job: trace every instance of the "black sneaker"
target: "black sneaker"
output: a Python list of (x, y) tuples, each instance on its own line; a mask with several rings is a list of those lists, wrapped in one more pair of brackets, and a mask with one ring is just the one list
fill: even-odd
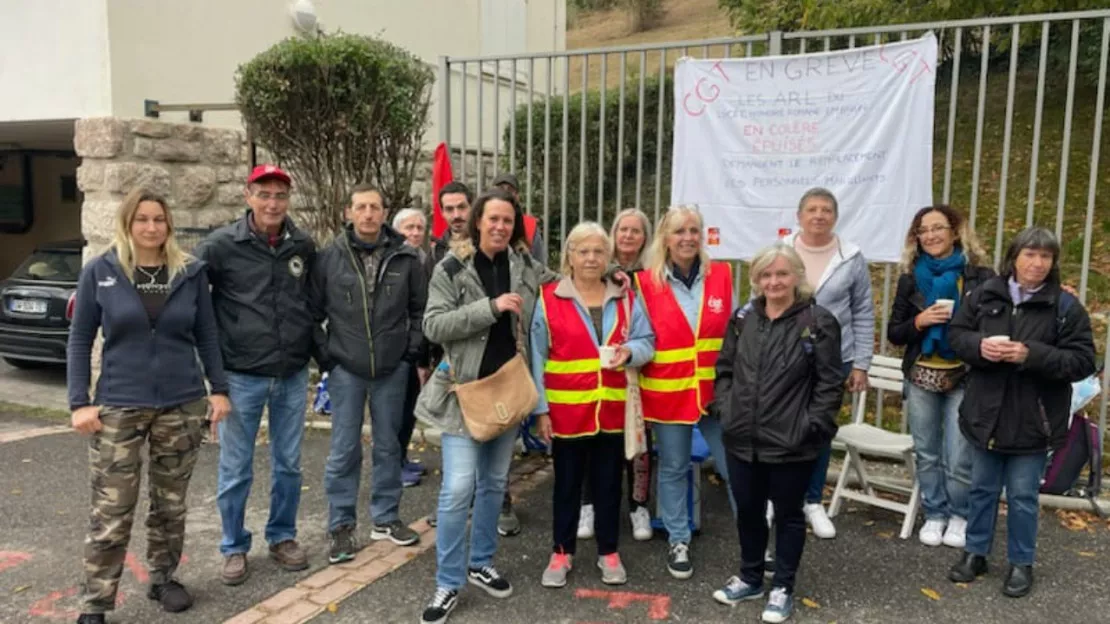
[(668, 555), (668, 570), (672, 577), (679, 579), (689, 579), (693, 573), (693, 567), (689, 557), (689, 544), (680, 542), (671, 545)]
[(329, 564), (335, 564), (350, 561), (354, 559), (355, 555), (360, 548), (355, 537), (355, 527), (348, 525), (344, 525), (329, 533)]
[(436, 512), (434, 512), (427, 516), (426, 520), (429, 526), (433, 528), (437, 526), (438, 521), (438, 517)]
[(85, 614), (80, 614), (76, 624), (105, 624), (105, 615), (101, 613), (83, 613)]
[(442, 624), (446, 622), (450, 614), (457, 605), (458, 591), (444, 588), (437, 588), (436, 592), (432, 599), (428, 604), (422, 614), (421, 621), (424, 624)]
[(191, 596), (181, 584), (174, 580), (170, 580), (162, 584), (152, 584), (149, 589), (148, 594), (148, 598), (159, 601), (164, 611), (174, 613), (186, 610), (192, 606), (193, 600)]
[(410, 546), (419, 542), (420, 536), (414, 531), (408, 527), (399, 520), (395, 520), (387, 524), (383, 525), (375, 524), (372, 528), (370, 539), (377, 541), (388, 539), (398, 546)]
[(507, 598), (512, 595), (513, 589), (509, 581), (500, 576), (496, 570), (492, 565), (488, 565), (481, 568), (472, 568), (468, 570), (468, 579), (469, 583), (480, 588), (492, 596), (498, 598)]

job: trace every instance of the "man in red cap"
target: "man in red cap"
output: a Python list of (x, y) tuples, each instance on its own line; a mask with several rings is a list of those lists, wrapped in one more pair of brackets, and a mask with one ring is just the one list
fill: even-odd
[[(253, 479), (252, 468), (255, 442), (264, 408), (268, 408), (272, 479), (270, 510), (265, 532), (270, 557), (286, 570), (297, 571), (309, 567), (306, 554), (296, 541), (296, 518), (302, 485), (301, 466), (309, 359), (318, 356), (323, 339), (319, 323), (322, 319), (308, 283), (316, 257), (316, 246), (309, 234), (298, 230), (287, 214), (290, 202), (291, 177), (272, 163), (254, 167), (248, 178), (244, 196), (249, 208), (238, 221), (213, 231), (197, 248), (196, 256), (207, 263), (224, 364), (228, 374), (232, 412), (219, 426), (220, 455), (217, 500), (222, 520), (223, 583), (236, 586), (248, 578), (247, 554), (251, 548), (251, 534), (244, 526), (246, 505)], [(328, 363), (318, 362), (324, 370)]]

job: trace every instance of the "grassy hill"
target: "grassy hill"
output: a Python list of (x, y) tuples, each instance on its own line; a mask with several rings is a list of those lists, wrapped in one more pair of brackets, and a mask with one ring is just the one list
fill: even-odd
[[(726, 16), (714, 0), (664, 0), (665, 15), (657, 28), (630, 35), (627, 19), (621, 10), (578, 13), (567, 33), (567, 48), (574, 49), (635, 45), (725, 37), (733, 33)], [(1079, 287), (1088, 200), (1092, 138), (1095, 119), (1096, 88), (1085, 84), (1076, 84), (1063, 224), (1063, 270), (1065, 282)], [(1018, 63), (1005, 210), (1003, 244), (1025, 225), (1032, 156), (1037, 86), (1037, 57), (1023, 58)], [(988, 73), (978, 195), (976, 228), (988, 251), (993, 251), (999, 209), (1008, 72), (1005, 60)], [(1054, 229), (1059, 188), (1067, 83), (1066, 71), (1051, 70), (1047, 73), (1034, 204), (1035, 223)], [(978, 59), (961, 67), (957, 101), (957, 119), (953, 154), (950, 203), (967, 212), (970, 205), (979, 84)], [(1091, 257), (1087, 301), (1093, 312), (1110, 313), (1110, 256), (1105, 245), (1110, 232), (1110, 204), (1103, 198), (1110, 190), (1110, 119), (1104, 118), (1091, 242)], [(938, 202), (943, 188), (951, 71), (942, 67), (937, 80), (934, 187)], [(600, 55), (591, 55), (587, 72), (588, 89), (601, 87)], [(619, 87), (619, 55), (608, 55), (606, 89)], [(583, 66), (581, 59), (574, 59), (570, 68), (571, 92), (580, 92)], [(640, 54), (627, 54), (628, 79), (638, 77)], [(1097, 344), (1101, 352), (1105, 342), (1106, 320), (1096, 318)], [(647, 56), (647, 73), (654, 76), (659, 70), (659, 53), (653, 52)], [(668, 73), (683, 50), (668, 52), (665, 61)], [(711, 58), (725, 55), (722, 45), (708, 50)], [(703, 56), (706, 51), (697, 45), (686, 51), (692, 56)], [(744, 46), (736, 46), (729, 52), (734, 56), (744, 56)], [(1052, 41), (1051, 45), (1067, 49), (1068, 41)], [(881, 270), (876, 283), (876, 297), (881, 295)], [(663, 180), (665, 198), (670, 180)]]

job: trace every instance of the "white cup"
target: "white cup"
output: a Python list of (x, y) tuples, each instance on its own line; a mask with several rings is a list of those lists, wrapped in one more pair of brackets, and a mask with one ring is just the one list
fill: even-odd
[(991, 342), (1007, 342), (1011, 339), (1009, 335), (995, 335), (984, 338), (984, 340)]
[(608, 369), (614, 368), (614, 363), (617, 358), (618, 348), (614, 346), (607, 345), (599, 347), (600, 355), (600, 362), (602, 367)]
[(935, 303), (939, 306), (946, 310), (951, 317), (955, 304), (955, 300), (951, 299), (937, 299)]

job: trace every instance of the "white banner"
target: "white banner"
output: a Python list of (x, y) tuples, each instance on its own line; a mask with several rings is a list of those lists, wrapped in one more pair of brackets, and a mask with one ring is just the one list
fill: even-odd
[(750, 260), (758, 250), (797, 229), (797, 201), (811, 186), (827, 187), (839, 200), (838, 235), (859, 245), (868, 261), (898, 261), (906, 232), (916, 210), (932, 203), (932, 154), (937, 44), (932, 32), (917, 40), (833, 52), (788, 56), (714, 60), (680, 59), (675, 69), (675, 118), (671, 205), (698, 204), (706, 221), (706, 245), (712, 257)]

